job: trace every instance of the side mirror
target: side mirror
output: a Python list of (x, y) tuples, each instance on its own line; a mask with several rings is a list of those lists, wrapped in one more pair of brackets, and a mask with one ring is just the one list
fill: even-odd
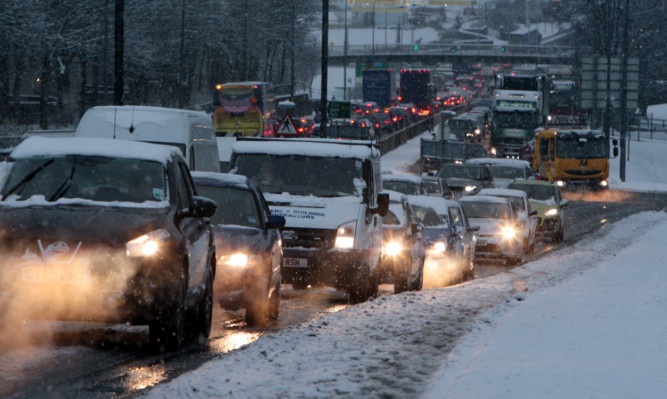
[(614, 146), (618, 146), (618, 139), (612, 139), (612, 145)]
[(210, 217), (214, 215), (217, 208), (217, 204), (211, 199), (205, 197), (197, 196), (193, 196), (193, 203), (191, 208), (191, 212), (192, 216), (197, 217)]
[(379, 193), (377, 197), (377, 201), (378, 207), (373, 211), (384, 217), (388, 212), (389, 208), (389, 202), (390, 202), (388, 193)]
[(563, 199), (562, 201), (561, 199), (560, 206), (563, 207), (569, 205), (569, 200), (567, 199)]
[(283, 228), (285, 225), (286, 221), (284, 217), (282, 216), (274, 215), (270, 215), (269, 218), (267, 225), (268, 228)]
[(613, 152), (613, 156), (614, 158), (618, 157), (619, 153), (619, 148), (615, 146), (614, 145)]
[(537, 211), (536, 210), (532, 210), (529, 212), (529, 216), (535, 216), (537, 215)]
[(423, 230), (423, 225), (420, 223), (412, 223), (411, 228), (411, 230), (412, 234), (416, 234), (422, 232)]
[(476, 232), (480, 230), (480, 226), (478, 225), (473, 225), (475, 226), (470, 226), (469, 231)]

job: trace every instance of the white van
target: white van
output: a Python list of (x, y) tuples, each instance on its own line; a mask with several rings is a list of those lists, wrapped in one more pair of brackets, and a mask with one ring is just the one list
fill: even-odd
[(243, 175), (259, 184), (272, 214), (285, 217), (286, 223), (282, 232), (283, 247), (282, 282), (291, 284), (296, 289), (303, 289), (310, 285), (326, 285), (342, 290), (348, 291), (353, 302), (362, 302), (377, 294), (379, 279), (379, 263), (382, 251), (382, 218), (388, 211), (389, 195), (381, 192), (380, 165), (381, 153), (375, 141), (293, 138), (288, 139), (239, 137), (233, 147), (230, 172)]
[(186, 159), (191, 170), (220, 172), (218, 148), (212, 124), (212, 118), (204, 112), (157, 107), (141, 106), (99, 106), (88, 109), (78, 124), (74, 137), (88, 137), (109, 138), (131, 140), (171, 145), (179, 148)]

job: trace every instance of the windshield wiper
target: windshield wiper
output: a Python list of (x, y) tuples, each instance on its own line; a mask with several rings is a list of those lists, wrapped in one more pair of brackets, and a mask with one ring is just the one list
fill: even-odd
[(56, 160), (52, 158), (43, 163), (38, 167), (26, 175), (18, 182), (13, 186), (4, 194), (0, 200), (4, 201), (8, 196), (20, 190), (38, 174)]
[(64, 196), (67, 191), (71, 188), (74, 174), (76, 166), (76, 160), (72, 165), (70, 172), (66, 178), (61, 182), (55, 191), (46, 201), (52, 202)]

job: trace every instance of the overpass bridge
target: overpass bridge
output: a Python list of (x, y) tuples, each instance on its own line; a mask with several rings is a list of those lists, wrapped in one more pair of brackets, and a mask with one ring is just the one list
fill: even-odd
[[(434, 44), (430, 43), (417, 45), (413, 44), (377, 45), (358, 45), (348, 46), (347, 57), (347, 64), (359, 62), (369, 63), (380, 62), (401, 63), (419, 65), (435, 65), (439, 63), (454, 63), (458, 62), (485, 63), (540, 64), (573, 64), (577, 62), (574, 48), (559, 46), (539, 46), (497, 45), (484, 43), (454, 44), (448, 43)], [(345, 59), (344, 52), (344, 46), (330, 46), (328, 51), (329, 57), (328, 61), (329, 65), (343, 65)]]

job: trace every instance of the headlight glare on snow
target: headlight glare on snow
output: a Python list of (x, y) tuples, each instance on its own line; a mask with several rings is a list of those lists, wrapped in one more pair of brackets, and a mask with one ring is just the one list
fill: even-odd
[(256, 255), (249, 255), (242, 253), (236, 253), (234, 254), (223, 255), (219, 257), (219, 264), (232, 267), (244, 268), (250, 266), (256, 265), (260, 263), (260, 256)]
[(170, 237), (170, 234), (167, 230), (159, 229), (146, 234), (145, 234), (126, 243), (126, 253), (128, 257), (146, 257), (155, 255), (160, 249), (164, 240)]

